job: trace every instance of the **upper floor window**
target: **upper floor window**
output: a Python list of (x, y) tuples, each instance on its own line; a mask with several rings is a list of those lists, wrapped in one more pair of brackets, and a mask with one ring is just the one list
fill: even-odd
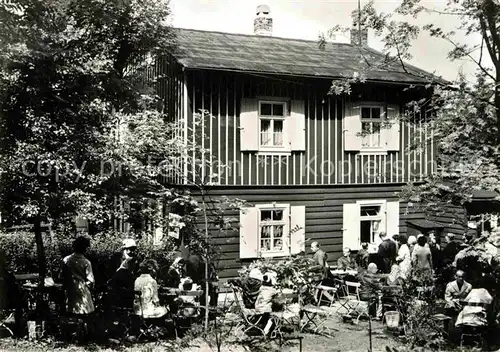
[(382, 107), (362, 107), (360, 112), (361, 116), (361, 126), (362, 148), (382, 148), (382, 138), (381, 133), (383, 120), (382, 119)]
[(296, 151), (305, 151), (305, 101), (301, 100), (293, 100), (284, 97), (282, 98), (264, 97), (260, 99), (241, 98), (241, 103), (239, 120), (240, 128), (240, 151), (253, 151), (265, 154), (286, 154)]
[(390, 151), (400, 151), (401, 138), (400, 137), (400, 110), (398, 105), (387, 104), (383, 104), (376, 102), (351, 102), (346, 102), (344, 116), (344, 150), (370, 154), (377, 153), (384, 154)]
[(285, 119), (286, 103), (282, 102), (261, 102), (259, 104), (260, 132), (260, 147), (267, 147), (284, 148), (284, 127)]

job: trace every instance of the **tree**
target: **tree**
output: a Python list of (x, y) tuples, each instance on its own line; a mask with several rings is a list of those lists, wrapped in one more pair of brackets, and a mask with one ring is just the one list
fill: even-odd
[[(111, 198), (118, 193), (131, 194), (141, 187), (141, 196), (155, 194), (165, 189), (158, 186), (157, 174), (144, 172), (144, 167), (132, 176), (131, 167), (150, 150), (143, 149), (153, 144), (151, 138), (165, 125), (163, 113), (157, 111), (157, 98), (143, 82), (144, 71), (149, 68), (145, 56), (162, 53), (173, 45), (173, 33), (165, 23), (170, 12), (166, 1), (148, 0), (83, 1), (69, 0), (5, 0), (0, 5), (0, 44), (3, 49), (0, 55), (0, 95), (2, 107), (0, 133), (1, 200), (2, 212), (7, 218), (7, 223), (27, 222), (33, 224), (37, 245), (41, 286), (46, 275), (41, 226), (45, 221), (56, 225), (73, 222), (76, 215), (83, 215), (92, 219), (110, 218), (115, 209)], [(144, 138), (142, 146), (124, 148), (114, 136), (123, 117), (136, 121), (135, 138)], [(114, 166), (129, 155), (123, 174), (103, 172), (103, 164), (110, 160)], [(169, 139), (175, 126), (160, 133), (161, 137)], [(167, 152), (163, 144), (152, 153)], [(148, 180), (129, 186), (125, 181)], [(147, 125), (157, 127), (147, 131), (140, 126)], [(108, 193), (109, 185), (117, 186)]]
[[(444, 210), (443, 205), (462, 205), (471, 200), (473, 191), (479, 189), (500, 190), (499, 168), (500, 163), (500, 3), (495, 0), (449, 0), (443, 11), (428, 8), (419, 0), (403, 0), (393, 14), (377, 13), (371, 1), (353, 15), (353, 28), (373, 29), (384, 45), (385, 59), (381, 62), (374, 62), (366, 51), (360, 48), (360, 58), (359, 71), (349, 77), (333, 82), (331, 92), (338, 94), (350, 93), (350, 85), (364, 82), (364, 72), (382, 67), (387, 68), (395, 65), (409, 74), (427, 81), (424, 92), (417, 93), (415, 86), (405, 87), (407, 91), (414, 91), (417, 97), (406, 105), (406, 113), (400, 118), (433, 131), (432, 138), (437, 142), (439, 167), (442, 171), (428, 177), (427, 182), (418, 185), (410, 184), (403, 188), (401, 198), (432, 215)], [(449, 60), (468, 60), (475, 63), (477, 70), (472, 82), (463, 74), (456, 81), (448, 82), (435, 75), (422, 74), (406, 63), (411, 57), (412, 41), (423, 33), (447, 42), (452, 48), (448, 54)], [(416, 25), (414, 19), (423, 14), (438, 14), (444, 17), (440, 23), (457, 23), (453, 31), (447, 31), (434, 23), (421, 26)], [(466, 44), (460, 39), (478, 33), (482, 37), (477, 45)], [(407, 152), (414, 150), (427, 141), (415, 141)], [(330, 33), (342, 29), (336, 26)], [(425, 109), (432, 117), (428, 118), (429, 114), (421, 114)]]
[[(184, 234), (190, 232), (189, 240), (205, 261), (205, 278), (209, 267), (218, 257), (217, 246), (211, 245), (210, 230), (227, 231), (236, 220), (225, 214), (238, 208), (241, 201), (226, 199), (210, 201), (207, 190), (213, 175), (193, 183), (182, 178), (184, 163), (200, 166), (204, 150), (192, 142), (183, 140), (179, 125), (163, 112), (165, 103), (156, 91), (158, 81), (164, 73), (157, 70), (155, 63), (175, 46), (174, 32), (165, 23), (169, 15), (168, 1), (162, 0), (11, 0), (0, 4), (0, 43), (5, 50), (0, 53), (1, 74), (0, 79), (2, 110), (0, 132), (0, 156), (1, 176), (0, 203), (8, 224), (33, 223), (37, 246), (41, 286), (46, 273), (41, 224), (45, 222), (62, 231), (67, 227), (74, 227), (74, 218), (78, 216), (89, 220), (98, 231), (106, 232), (113, 227), (113, 218), (131, 224), (133, 235), (148, 236), (157, 229), (176, 230)], [(189, 190), (194, 188), (201, 196), (201, 205)], [(203, 226), (196, 226), (201, 213)], [(164, 209), (171, 215), (165, 218)], [(206, 321), (208, 323), (208, 295)], [(177, 180), (185, 181), (182, 187)]]

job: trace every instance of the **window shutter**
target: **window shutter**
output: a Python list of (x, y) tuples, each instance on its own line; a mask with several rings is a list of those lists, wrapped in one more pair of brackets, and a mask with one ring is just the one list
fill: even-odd
[(387, 118), (391, 125), (385, 127), (383, 130), (386, 147), (388, 151), (400, 151), (400, 136), (399, 105), (387, 105)]
[(354, 203), (355, 204), (343, 204), (343, 247), (348, 247), (352, 250), (359, 250), (361, 246), (360, 245), (360, 217), (359, 215), (360, 209), (359, 205)]
[(240, 117), (240, 147), (241, 151), (257, 151), (259, 148), (259, 132), (258, 103), (257, 99), (251, 99), (241, 98)]
[(259, 210), (254, 207), (248, 207), (240, 210), (240, 258), (258, 258), (258, 237), (259, 239), (258, 226)]
[(395, 201), (393, 202), (387, 202), (386, 207), (386, 233), (391, 237), (396, 234), (399, 234), (399, 212), (400, 210), (399, 205), (399, 201)]
[(347, 151), (359, 151), (361, 148), (361, 137), (359, 134), (361, 133), (361, 129), (360, 108), (358, 104), (353, 104), (352, 102), (348, 102), (345, 106), (344, 119), (344, 149)]
[(291, 233), (290, 238), (291, 239), (290, 252), (292, 255), (297, 254), (305, 250), (305, 212), (306, 206), (291, 206), (291, 210), (290, 233)]
[(290, 146), (292, 151), (305, 151), (306, 138), (305, 123), (305, 104), (304, 100), (292, 100), (291, 103), (291, 113), (289, 117), (289, 121), (287, 130), (288, 134), (288, 139), (290, 142)]

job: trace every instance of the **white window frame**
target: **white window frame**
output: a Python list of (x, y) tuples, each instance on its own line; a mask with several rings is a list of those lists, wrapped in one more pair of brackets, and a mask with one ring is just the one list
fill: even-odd
[[(290, 220), (290, 204), (277, 204), (273, 203), (271, 204), (259, 204), (255, 206), (258, 211), (258, 252), (261, 257), (271, 257), (284, 256), (289, 254), (290, 250), (287, 236), (289, 236)], [(263, 226), (261, 222), (261, 217), (262, 211), (272, 211), (274, 210), (283, 210), (283, 244), (281, 250), (263, 251), (261, 247), (261, 227)]]
[[(380, 108), (380, 116), (378, 120), (380, 121), (379, 142), (380, 145), (375, 147), (368, 146), (363, 146), (363, 141), (364, 137), (362, 134), (360, 144), (361, 145), (360, 150), (361, 153), (386, 153), (386, 149), (384, 145), (384, 138), (382, 128), (383, 130), (384, 117), (386, 113), (385, 107), (383, 104), (369, 103), (361, 103), (359, 107), (359, 115), (361, 126), (361, 133), (363, 133), (363, 127), (362, 129), (363, 124), (368, 122), (372, 123), (377, 120), (372, 118), (368, 119), (362, 119), (362, 108), (369, 108), (371, 117), (371, 109), (376, 108)], [(371, 136), (373, 135), (373, 131), (370, 135)]]
[[(364, 200), (356, 202), (358, 206), (359, 216), (359, 221), (360, 231), (359, 240), (361, 244), (361, 222), (368, 220), (380, 220), (381, 224), (381, 228), (380, 228), (378, 233), (387, 232), (387, 200)], [(376, 216), (361, 216), (361, 208), (364, 206), (380, 206), (380, 215)], [(377, 236), (374, 236), (373, 240), (368, 243), (374, 244), (378, 247), (380, 240)]]
[[(257, 113), (259, 126), (258, 125), (259, 137), (259, 152), (264, 152), (261, 154), (285, 153), (290, 153), (289, 141), (288, 134), (287, 136), (286, 119), (288, 118), (288, 114), (289, 102), (282, 100), (263, 100), (258, 101), (258, 109)], [(262, 120), (267, 120), (271, 121), (271, 125), (270, 129), (274, 135), (274, 122), (274, 121), (278, 120), (283, 122), (282, 133), (282, 146), (266, 145), (262, 145), (262, 131), (261, 124)], [(283, 116), (261, 115), (261, 110), (262, 104), (281, 105), (283, 106)]]

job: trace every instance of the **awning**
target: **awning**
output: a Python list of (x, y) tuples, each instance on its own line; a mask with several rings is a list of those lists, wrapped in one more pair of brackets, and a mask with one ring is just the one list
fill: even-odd
[(441, 224), (430, 220), (424, 219), (416, 219), (414, 220), (408, 220), (405, 222), (409, 225), (422, 230), (433, 230), (433, 229), (437, 230), (444, 229), (444, 225)]
[[(500, 194), (494, 191), (481, 189), (483, 190), (472, 190), (472, 196), (470, 201), (465, 204), (465, 207), (469, 215), (474, 215), (488, 213), (493, 213), (500, 212)], [(451, 181), (445, 181), (441, 183), (446, 187), (454, 188), (455, 184)]]
[(486, 190), (475, 190), (473, 192), (471, 201), (465, 204), (465, 207), (469, 215), (481, 214), (488, 213), (496, 213), (500, 212), (500, 200), (497, 198), (500, 196), (497, 192)]

